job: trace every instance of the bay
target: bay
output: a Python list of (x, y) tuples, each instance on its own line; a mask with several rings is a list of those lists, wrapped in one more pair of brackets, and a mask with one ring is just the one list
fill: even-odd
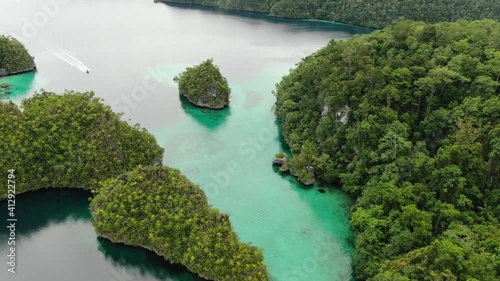
[[(299, 61), (325, 45), (332, 39), (343, 40), (355, 34), (369, 31), (354, 26), (313, 21), (278, 19), (258, 14), (222, 11), (197, 7), (157, 4), (147, 0), (73, 0), (48, 8), (35, 0), (18, 1), (13, 0), (0, 3), (0, 33), (13, 35), (20, 39), (36, 58), (39, 71), (0, 79), (16, 86), (12, 95), (0, 98), (19, 102), (41, 88), (59, 93), (67, 89), (78, 91), (93, 91), (115, 110), (125, 113), (123, 118), (132, 124), (139, 123), (153, 133), (165, 150), (164, 164), (177, 168), (204, 189), (212, 205), (229, 214), (233, 225), (241, 240), (263, 248), (271, 279), (278, 281), (312, 280), (317, 281), (346, 281), (351, 279), (352, 232), (349, 226), (350, 199), (340, 191), (326, 187), (303, 188), (293, 177), (280, 175), (270, 164), (274, 154), (284, 149), (273, 109), (275, 98), (272, 93), (276, 83)], [(146, 250), (113, 244), (96, 236), (87, 210), (89, 193), (77, 191), (48, 190), (20, 196), (17, 208), (20, 213), (18, 240), (19, 267), (16, 275), (8, 274), (7, 269), (0, 271), (0, 280), (52, 280), (119, 280), (197, 280), (196, 276), (179, 266), (171, 265)], [(227, 78), (232, 89), (231, 107), (221, 111), (204, 110), (191, 105), (179, 97), (173, 77), (186, 68), (211, 57)], [(2, 253), (6, 252), (7, 244), (2, 232), (0, 247)], [(81, 70), (81, 64), (90, 69), (90, 73)], [(325, 188), (327, 193), (318, 193), (317, 188)], [(1, 208), (7, 210), (3, 201)]]

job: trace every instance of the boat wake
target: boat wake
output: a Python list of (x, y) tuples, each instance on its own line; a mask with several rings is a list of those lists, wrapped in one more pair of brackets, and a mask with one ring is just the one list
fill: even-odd
[(90, 69), (86, 66), (79, 60), (78, 59), (62, 49), (58, 47), (54, 48), (56, 49), (46, 49), (49, 51), (54, 55), (65, 62), (81, 71), (86, 73), (90, 73)]

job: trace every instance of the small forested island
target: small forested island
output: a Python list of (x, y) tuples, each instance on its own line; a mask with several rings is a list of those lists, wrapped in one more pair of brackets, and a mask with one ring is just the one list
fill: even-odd
[(185, 265), (189, 270), (208, 280), (231, 281), (269, 281), (261, 249), (239, 242), (237, 235), (233, 230), (228, 216), (209, 206), (207, 198), (202, 190), (179, 172), (177, 169), (158, 167), (139, 167), (114, 179), (105, 182), (91, 203), (91, 211), (93, 215), (95, 228), (100, 235), (113, 241), (148, 248), (172, 262)]
[(486, 18), (500, 20), (500, 0), (484, 0), (480, 1), (460, 0), (430, 1), (398, 0), (365, 0), (361, 1), (355, 0), (322, 0), (316, 1), (294, 0), (270, 0), (262, 1), (254, 0), (250, 1), (230, 0), (155, 0), (155, 2), (196, 4), (201, 5), (233, 10), (250, 11), (269, 14), (277, 17), (326, 20), (370, 27), (379, 28), (385, 27), (403, 18), (406, 19), (434, 23), (444, 21), (455, 21), (460, 19), (477, 20)]
[(188, 99), (188, 101), (200, 107), (204, 107), (212, 109), (222, 109), (229, 104), (229, 100), (231, 91), (226, 78), (222, 75), (218, 67), (213, 64), (213, 59), (208, 59), (200, 64), (192, 67), (187, 68), (184, 72), (175, 77), (174, 79), (178, 84), (180, 94)]
[(324, 48), (306, 58), (277, 85), (276, 115), (281, 123), (284, 138), (294, 155), (287, 164), (299, 175), (310, 173), (319, 181), (339, 185), (356, 199), (350, 222), (356, 234), (354, 262), (356, 278), (360, 280), (458, 280), (500, 280), (500, 156), (500, 23), (492, 20), (462, 21), (451, 23), (426, 24), (421, 22), (403, 21), (369, 35), (357, 35), (345, 41), (332, 41)]
[(0, 95), (6, 94), (10, 94), (11, 92), (12, 86), (10, 84), (6, 83), (2, 83), (1, 85), (0, 83)]
[(33, 70), (37, 67), (36, 66), (33, 58), (28, 52), (22, 43), (10, 36), (6, 36), (0, 35), (0, 77), (10, 75), (21, 73)]

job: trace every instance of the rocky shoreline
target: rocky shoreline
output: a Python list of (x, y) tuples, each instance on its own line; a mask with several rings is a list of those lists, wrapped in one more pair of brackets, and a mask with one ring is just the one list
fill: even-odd
[[(297, 178), (300, 182), (306, 186), (310, 186), (315, 184), (316, 182), (315, 178), (313, 177), (309, 179), (306, 180), (301, 178), (297, 172), (291, 167), (288, 164), (289, 160), (288, 155), (282, 152), (275, 155), (272, 162), (273, 164), (274, 165), (279, 167), (279, 171), (283, 173), (289, 173)], [(308, 172), (312, 172), (312, 167), (310, 166), (305, 167), (305, 168)]]
[(4, 69), (0, 69), (0, 77), (4, 77), (16, 75), (25, 73), (38, 70), (37, 69), (37, 67), (35, 63), (33, 63), (33, 67), (26, 69), (25, 69), (18, 71), (12, 72), (8, 72)]

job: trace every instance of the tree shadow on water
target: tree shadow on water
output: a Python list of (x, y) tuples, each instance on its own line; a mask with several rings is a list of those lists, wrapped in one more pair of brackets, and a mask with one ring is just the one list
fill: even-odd
[[(119, 243), (114, 243), (105, 238), (99, 237), (98, 240), (98, 250), (103, 253), (105, 257), (115, 265), (117, 265), (126, 270), (128, 275), (132, 275), (131, 271), (139, 271), (141, 275), (149, 274), (158, 280), (181, 281), (206, 281), (206, 280), (187, 270), (184, 266), (176, 264), (171, 264), (162, 257), (153, 252), (143, 248), (130, 246)], [(140, 276), (131, 276), (135, 280)]]
[(229, 106), (223, 109), (219, 110), (214, 110), (206, 108), (202, 108), (192, 104), (183, 96), (179, 95), (181, 105), (186, 114), (190, 116), (194, 119), (199, 123), (211, 130), (215, 130), (221, 126), (227, 119), (231, 115), (231, 110)]
[[(16, 205), (21, 207), (15, 210), (16, 218), (23, 223), (16, 224), (16, 233), (20, 236), (28, 236), (37, 232), (52, 224), (60, 223), (69, 219), (75, 221), (90, 221), (91, 217), (88, 198), (91, 197), (90, 191), (86, 191), (73, 189), (48, 189), (24, 193), (16, 198)], [(7, 210), (8, 201), (3, 199), (0, 203), (1, 210)], [(7, 212), (3, 215), (4, 221), (7, 219)], [(6, 234), (2, 233), (1, 237)]]

